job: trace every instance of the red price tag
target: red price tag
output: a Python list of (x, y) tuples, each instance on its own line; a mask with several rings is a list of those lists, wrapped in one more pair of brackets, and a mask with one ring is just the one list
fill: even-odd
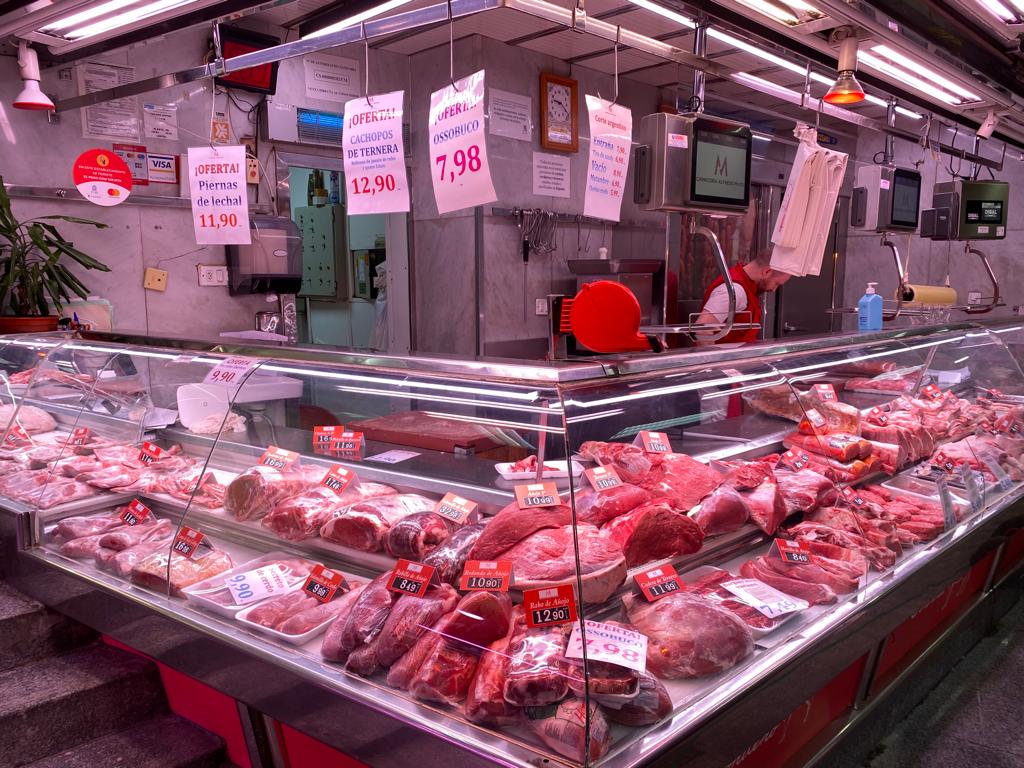
[(777, 466), (787, 466), (797, 471), (801, 470), (810, 463), (810, 456), (804, 452), (797, 453), (792, 450), (787, 450), (780, 458)]
[(267, 450), (263, 453), (258, 464), (275, 468), (284, 471), (290, 468), (298, 460), (298, 454), (294, 452), (274, 446), (268, 446)]
[(981, 421), (979, 426), (983, 430), (987, 432), (995, 432), (993, 425), (986, 419)]
[(586, 469), (584, 474), (595, 491), (600, 492), (614, 488), (623, 484), (616, 470), (610, 466), (599, 466)]
[(142, 447), (138, 455), (138, 461), (144, 464), (151, 464), (157, 461), (162, 454), (162, 449), (158, 446), (148, 441), (143, 443)]
[(837, 400), (836, 392), (832, 384), (828, 383), (820, 383), (814, 385), (814, 389), (820, 400), (827, 402)]
[(671, 452), (671, 445), (668, 437), (665, 433), (642, 430), (638, 434), (633, 443), (642, 447), (645, 452), (650, 453), (667, 453)]
[(484, 591), (507, 592), (511, 582), (512, 565), (511, 561), (488, 561), (468, 560), (465, 565), (460, 581), (460, 591)]
[(869, 414), (879, 425), (884, 426), (888, 423), (889, 419), (885, 412), (884, 412), (878, 407), (874, 407), (870, 410)]
[(807, 410), (804, 421), (805, 424), (810, 426), (814, 432), (818, 432), (827, 426), (827, 423), (825, 419), (817, 410), (812, 408)]
[(312, 568), (301, 590), (321, 603), (326, 603), (332, 600), (339, 589), (347, 585), (345, 578), (341, 573), (328, 569), (323, 564), (317, 564)]
[(847, 486), (842, 488), (841, 492), (845, 499), (859, 507), (866, 505), (867, 501), (850, 486)]
[(562, 585), (556, 587), (526, 590), (523, 593), (523, 605), (527, 626), (534, 627), (554, 626), (574, 622), (578, 619), (576, 603), (572, 585)]
[(1021, 430), (1021, 423), (1012, 419), (1009, 414), (1004, 414), (997, 419), (995, 425), (996, 431), (1005, 433), (1018, 434)]
[(361, 450), (364, 443), (364, 437), (362, 432), (344, 431), (335, 436), (331, 444), (331, 450), (340, 452), (353, 453)]
[(434, 567), (404, 559), (399, 559), (387, 584), (388, 589), (395, 592), (420, 597), (424, 596), (435, 571)]
[(943, 394), (940, 388), (936, 384), (932, 383), (927, 385), (921, 390), (921, 394), (928, 399), (932, 400), (936, 400), (942, 397)]
[(7, 436), (6, 434), (5, 443), (10, 447), (16, 447), (31, 442), (28, 434), (20, 424), (15, 424), (15, 426), (9, 430)]
[(468, 522), (478, 508), (477, 503), (449, 492), (438, 502), (434, 509), (434, 513), (449, 521), (462, 525)]
[(552, 481), (545, 481), (540, 483), (516, 485), (514, 489), (518, 506), (522, 509), (556, 506), (562, 503), (556, 484)]
[(684, 588), (673, 566), (665, 565), (648, 570), (635, 576), (634, 579), (648, 601), (652, 602), (668, 595), (682, 591)]
[(124, 510), (120, 516), (120, 519), (130, 526), (134, 526), (148, 519), (151, 514), (151, 510), (137, 498), (124, 507)]
[(204, 534), (197, 530), (182, 526), (179, 531), (172, 545), (172, 551), (181, 555), (189, 559), (193, 558), (200, 545), (203, 543), (206, 538)]
[(333, 465), (321, 480), (320, 484), (329, 489), (340, 497), (345, 490), (356, 478), (355, 473), (339, 465)]
[(781, 559), (790, 563), (805, 564), (811, 562), (811, 555), (803, 541), (793, 541), (777, 538), (774, 541), (776, 549)]
[(86, 427), (78, 427), (73, 430), (71, 441), (71, 445), (78, 446), (84, 445), (89, 441), (90, 435), (90, 430)]
[(932, 464), (937, 467), (948, 473), (952, 473), (956, 467), (955, 462), (949, 458), (941, 451), (936, 453), (932, 460)]
[(312, 444), (315, 451), (329, 451), (335, 434), (340, 433), (344, 427), (336, 426), (315, 426), (313, 431)]

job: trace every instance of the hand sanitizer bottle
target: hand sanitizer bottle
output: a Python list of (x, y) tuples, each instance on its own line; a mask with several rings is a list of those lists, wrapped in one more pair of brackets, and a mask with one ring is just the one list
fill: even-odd
[(865, 293), (858, 302), (858, 332), (878, 331), (882, 329), (883, 321), (883, 298), (875, 292), (876, 282), (868, 282)]

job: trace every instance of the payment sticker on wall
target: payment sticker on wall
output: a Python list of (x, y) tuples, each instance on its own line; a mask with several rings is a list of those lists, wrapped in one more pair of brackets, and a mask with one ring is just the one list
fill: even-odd
[(347, 101), (345, 106), (343, 143), (347, 211), (349, 215), (408, 212), (410, 207), (402, 129), (404, 90), (358, 98)]
[(612, 103), (588, 94), (586, 100), (589, 115), (590, 145), (584, 204), (584, 215), (616, 222), (620, 220), (621, 208), (628, 169), (632, 137), (632, 112), (626, 107)]
[(228, 146), (210, 146), (190, 147), (188, 151), (188, 169), (194, 230), (197, 244), (250, 244), (249, 212), (245, 174), (245, 147), (240, 145)]

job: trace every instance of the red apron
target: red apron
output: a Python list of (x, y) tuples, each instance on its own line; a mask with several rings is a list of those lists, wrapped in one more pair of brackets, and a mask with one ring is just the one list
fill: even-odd
[[(747, 300), (747, 310), (742, 312), (737, 310), (735, 323), (753, 323), (760, 324), (762, 320), (762, 309), (759, 299), (759, 293), (757, 285), (747, 274), (743, 266), (738, 265), (730, 268), (729, 273), (738, 289), (745, 292)], [(760, 331), (758, 327), (745, 330), (734, 330), (720, 340), (716, 343), (742, 343), (758, 341)], [(702, 306), (706, 306), (712, 292), (716, 288), (724, 284), (724, 279), (719, 277), (709, 285), (704, 295)]]

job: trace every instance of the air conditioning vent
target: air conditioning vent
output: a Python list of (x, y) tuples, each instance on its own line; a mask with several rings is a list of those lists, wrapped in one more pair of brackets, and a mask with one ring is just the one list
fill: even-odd
[(344, 119), (342, 114), (306, 109), (301, 107), (296, 109), (297, 140), (301, 143), (314, 143), (341, 146), (342, 140)]

